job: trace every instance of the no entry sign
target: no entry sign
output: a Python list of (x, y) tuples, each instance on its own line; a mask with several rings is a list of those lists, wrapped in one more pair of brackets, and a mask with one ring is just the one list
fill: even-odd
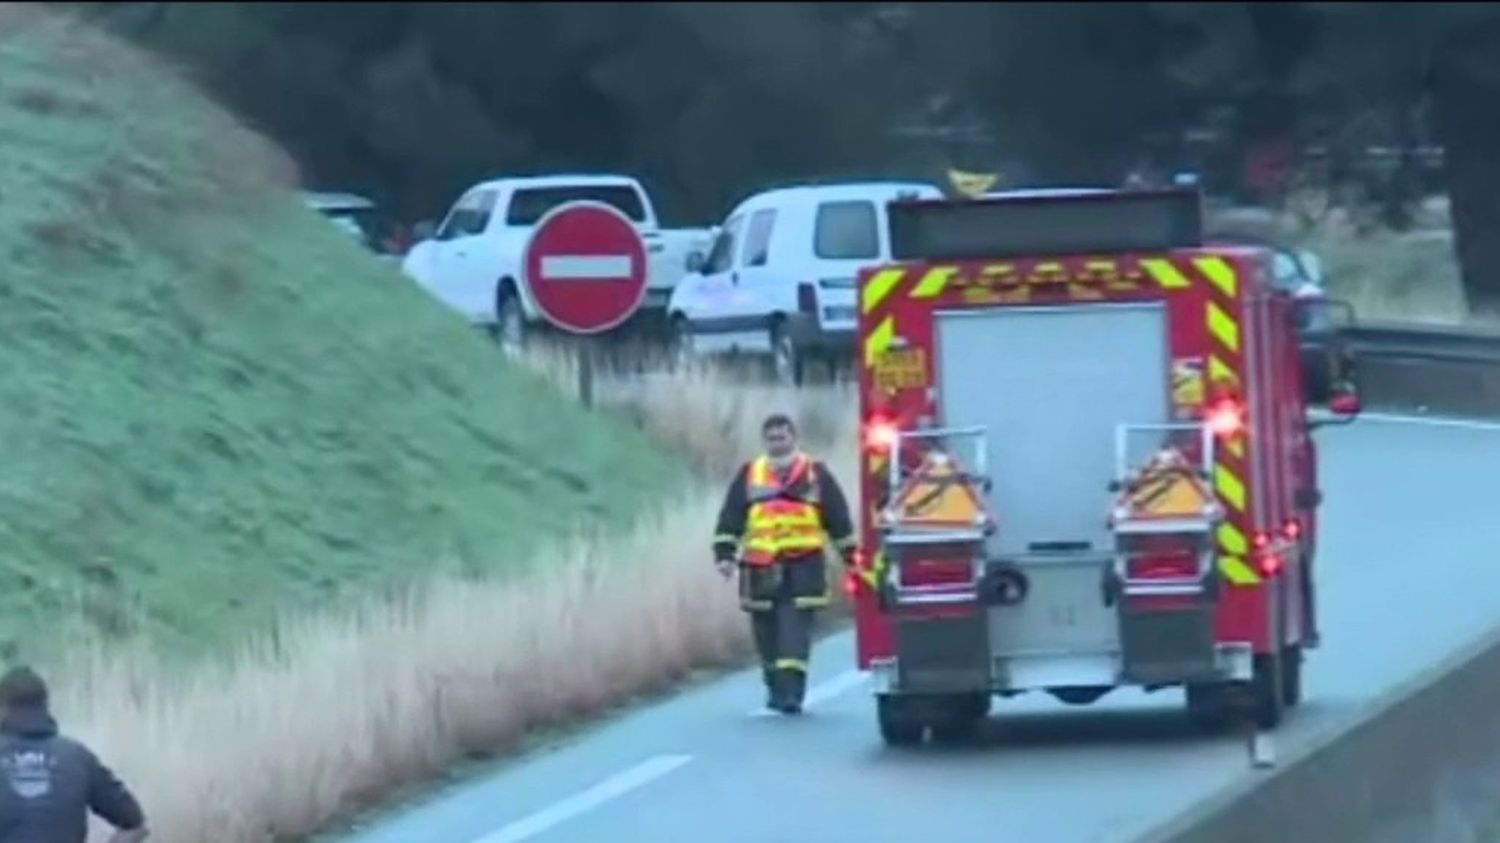
[(526, 247), (524, 266), (526, 281), (542, 315), (562, 330), (580, 334), (600, 333), (615, 327), (627, 320), (641, 304), (646, 293), (647, 263), (644, 243), (631, 220), (611, 205), (592, 201), (575, 201), (556, 207), (539, 220)]

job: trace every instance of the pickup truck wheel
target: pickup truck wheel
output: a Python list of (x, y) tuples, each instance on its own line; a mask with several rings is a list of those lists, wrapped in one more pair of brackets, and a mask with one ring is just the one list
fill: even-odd
[(498, 289), (496, 307), (495, 337), (504, 352), (511, 354), (519, 353), (525, 346), (527, 338), (527, 328), (519, 297), (508, 283), (502, 283)]

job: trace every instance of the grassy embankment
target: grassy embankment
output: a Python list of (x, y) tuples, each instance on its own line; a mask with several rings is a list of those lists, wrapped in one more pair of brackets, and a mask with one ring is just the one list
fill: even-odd
[(0, 481), (0, 647), (32, 656), (66, 618), (83, 632), (183, 646), (223, 644), (227, 635), (265, 624), (275, 611), (321, 606), (375, 584), (438, 571), (472, 573), (502, 569), (580, 523), (626, 526), (652, 492), (682, 482), (688, 465), (627, 426), (582, 412), (539, 379), (498, 363), (492, 347), (269, 181), (287, 170), (278, 155), (180, 82), (128, 52), (81, 34), (63, 35), (36, 16), (10, 11), (0, 32), (0, 246), (8, 260), (0, 286), (0, 438), (7, 450)]

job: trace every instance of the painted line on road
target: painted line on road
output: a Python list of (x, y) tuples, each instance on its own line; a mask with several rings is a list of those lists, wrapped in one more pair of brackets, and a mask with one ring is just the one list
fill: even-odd
[(533, 837), (565, 821), (643, 786), (677, 769), (693, 759), (688, 755), (659, 755), (606, 779), (594, 786), (474, 840), (470, 843), (518, 843)]
[(1381, 413), (1362, 412), (1355, 422), (1368, 421), (1425, 425), (1476, 430), (1500, 431), (1500, 422), (1493, 422), (1474, 420)]
[[(823, 703), (867, 682), (869, 677), (862, 670), (852, 669), (815, 686), (805, 694), (803, 707), (804, 711)], [(782, 717), (781, 713), (762, 708), (749, 711), (747, 716), (756, 717)]]

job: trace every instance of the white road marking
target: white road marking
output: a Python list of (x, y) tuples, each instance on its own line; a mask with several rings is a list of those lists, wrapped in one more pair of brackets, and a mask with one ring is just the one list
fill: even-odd
[(1415, 424), (1476, 430), (1487, 430), (1500, 431), (1500, 422), (1492, 422), (1476, 420), (1397, 414), (1362, 412), (1353, 424), (1357, 424), (1362, 420), (1381, 422)]
[[(804, 698), (804, 711), (812, 708), (867, 682), (869, 677), (862, 671), (854, 669), (834, 677), (809, 689)], [(764, 708), (758, 708), (747, 713), (752, 717), (782, 717), (781, 713)]]
[(629, 280), (632, 270), (631, 255), (602, 255), (598, 256), (576, 255), (559, 255), (557, 256), (543, 256), (541, 260), (540, 273), (544, 280)]
[(528, 816), (476, 839), (470, 843), (518, 843), (615, 798), (622, 796), (682, 766), (693, 759), (688, 755), (659, 755), (615, 775), (586, 790), (564, 799)]

